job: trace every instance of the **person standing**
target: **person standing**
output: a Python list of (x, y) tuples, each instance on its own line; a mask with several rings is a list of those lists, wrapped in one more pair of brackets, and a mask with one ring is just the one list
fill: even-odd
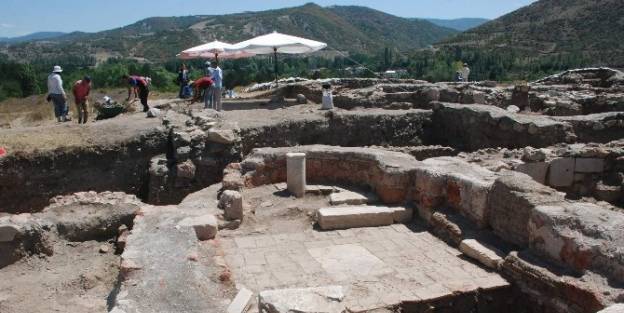
[(145, 77), (137, 76), (131, 76), (124, 74), (122, 78), (128, 85), (128, 97), (126, 101), (130, 101), (133, 90), (136, 98), (137, 93), (138, 94), (140, 101), (143, 106), (143, 112), (149, 111), (148, 100), (149, 92), (148, 81)]
[(188, 75), (188, 70), (185, 64), (182, 64), (182, 65), (178, 73), (178, 77), (177, 80), (180, 87), (179, 92), (179, 98), (184, 100), (185, 96), (185, 88), (188, 84), (189, 80)]
[(204, 76), (209, 77), (213, 76), (212, 75), (213, 70), (214, 70), (212, 66), (210, 61), (206, 61), (205, 63), (204, 72)]
[(223, 84), (223, 72), (218, 63), (219, 62), (215, 62), (216, 67), (214, 69), (211, 78), (213, 82), (212, 93), (213, 104), (213, 108), (217, 111), (222, 111), (222, 105), (221, 101)]
[[(205, 77), (212, 78), (213, 72), (214, 72), (214, 68), (212, 66), (210, 61), (206, 61), (205, 63), (204, 74)], [(212, 108), (213, 106), (213, 93), (214, 95), (213, 89), (214, 85), (212, 85), (206, 90), (205, 99), (208, 99), (209, 107)]]
[(467, 63), (465, 63), (463, 64), (462, 73), (462, 81), (465, 82), (469, 82), (469, 76), (471, 72), (471, 71)]
[(58, 122), (63, 122), (67, 121), (68, 108), (67, 101), (67, 96), (63, 88), (63, 83), (61, 75), (62, 71), (61, 67), (57, 65), (53, 67), (53, 71), (48, 77), (47, 81), (48, 91), (48, 101), (52, 101), (54, 105), (55, 116)]
[(74, 85), (72, 89), (78, 111), (78, 120), (79, 124), (86, 124), (88, 119), (88, 97), (90, 93), (91, 87), (91, 79), (89, 76), (85, 76), (82, 80), (78, 80)]

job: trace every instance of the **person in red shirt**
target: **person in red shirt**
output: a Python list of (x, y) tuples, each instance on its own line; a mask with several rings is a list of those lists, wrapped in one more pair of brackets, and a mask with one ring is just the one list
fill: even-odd
[(128, 96), (127, 101), (130, 101), (131, 96), (134, 89), (135, 99), (137, 94), (138, 89), (138, 94), (140, 101), (143, 106), (143, 111), (145, 112), (149, 111), (148, 101), (149, 91), (149, 85), (148, 78), (143, 77), (139, 76), (135, 76), (123, 75), (122, 80), (129, 85), (128, 88)]
[(88, 117), (88, 97), (90, 93), (91, 87), (91, 79), (89, 76), (85, 76), (82, 80), (75, 82), (72, 89), (78, 111), (79, 119), (78, 124), (87, 123)]
[(204, 99), (205, 108), (209, 108), (210, 97), (209, 88), (214, 84), (213, 80), (209, 77), (203, 77), (193, 82), (194, 96), (192, 100), (191, 99), (191, 104), (196, 103), (194, 102), (199, 102), (202, 95)]

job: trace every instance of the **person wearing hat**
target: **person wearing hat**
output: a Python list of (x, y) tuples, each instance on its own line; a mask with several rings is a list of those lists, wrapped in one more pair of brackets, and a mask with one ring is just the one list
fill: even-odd
[(216, 67), (214, 67), (211, 78), (213, 82), (211, 89), (212, 93), (212, 108), (217, 111), (222, 111), (222, 103), (221, 103), (223, 83), (223, 71), (219, 66), (218, 62), (215, 62)]
[(52, 72), (47, 78), (48, 94), (48, 99), (53, 102), (54, 106), (55, 117), (56, 117), (58, 122), (64, 122), (68, 120), (67, 116), (68, 110), (67, 101), (67, 96), (63, 88), (63, 82), (61, 77), (62, 69), (59, 65), (55, 65)]
[(88, 104), (88, 98), (91, 88), (91, 79), (89, 76), (85, 76), (82, 80), (79, 80), (75, 82), (72, 90), (78, 111), (79, 121), (78, 119), (79, 124), (87, 123), (88, 117), (88, 112), (87, 108)]
[(471, 71), (467, 63), (464, 63), (463, 66), (463, 68), (461, 72), (462, 76), (462, 81), (464, 82), (468, 82), (469, 80), (469, 76)]
[[(205, 102), (206, 108), (208, 108), (208, 104), (212, 109), (213, 103), (213, 93), (214, 95), (213, 85), (212, 85), (207, 89), (205, 90), (204, 95)], [(205, 63), (204, 76), (209, 78), (213, 78), (212, 77), (214, 71), (214, 69), (212, 66), (210, 61), (206, 61)]]

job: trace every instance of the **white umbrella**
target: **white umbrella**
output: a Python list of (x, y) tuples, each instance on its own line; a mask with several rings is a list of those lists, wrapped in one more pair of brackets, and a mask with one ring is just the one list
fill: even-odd
[(276, 81), (277, 79), (277, 53), (294, 54), (300, 54), (318, 51), (327, 47), (326, 43), (316, 41), (299, 37), (274, 32), (269, 34), (264, 35), (236, 44), (231, 47), (224, 49), (227, 51), (236, 51), (257, 54), (274, 54), (275, 58), (275, 69)]
[(230, 50), (225, 50), (233, 48), (231, 44), (218, 41), (214, 41), (209, 43), (203, 44), (183, 51), (176, 56), (182, 59), (212, 58), (216, 58), (217, 62), (219, 57), (226, 59), (234, 59), (248, 57), (252, 56), (255, 54), (242, 51)]

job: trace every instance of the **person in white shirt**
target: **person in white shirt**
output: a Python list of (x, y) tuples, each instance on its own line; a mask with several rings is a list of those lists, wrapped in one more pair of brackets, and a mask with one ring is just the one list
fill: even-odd
[(211, 78), (213, 82), (213, 109), (217, 111), (222, 111), (222, 103), (221, 103), (223, 83), (223, 72), (216, 61), (215, 63), (216, 67), (213, 70)]
[(462, 81), (467, 82), (469, 81), (469, 76), (471, 71), (467, 63), (464, 63), (462, 71)]
[(54, 105), (55, 116), (58, 122), (64, 122), (68, 120), (67, 115), (68, 113), (67, 96), (63, 88), (63, 82), (60, 73), (62, 73), (62, 68), (58, 65), (54, 67), (52, 73), (48, 77), (47, 81), (48, 91), (48, 101), (52, 101)]

